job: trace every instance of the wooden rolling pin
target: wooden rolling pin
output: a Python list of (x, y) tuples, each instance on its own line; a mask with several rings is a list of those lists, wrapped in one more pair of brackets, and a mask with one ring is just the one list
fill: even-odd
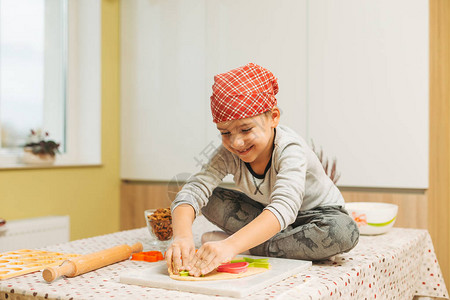
[(126, 259), (128, 259), (132, 253), (142, 252), (143, 248), (142, 244), (138, 242), (132, 246), (126, 245), (121, 245), (93, 253), (72, 258), (72, 259), (64, 261), (59, 267), (50, 267), (43, 270), (43, 277), (47, 282), (51, 282), (61, 276), (73, 277)]

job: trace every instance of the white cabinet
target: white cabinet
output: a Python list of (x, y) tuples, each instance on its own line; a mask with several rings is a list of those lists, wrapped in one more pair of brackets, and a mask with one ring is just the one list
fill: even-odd
[[(290, 126), (300, 134), (306, 134), (306, 89), (307, 63), (306, 59), (307, 29), (307, 0), (250, 0), (240, 1), (208, 0), (207, 5), (207, 31), (206, 72), (207, 89), (205, 94), (206, 106), (209, 106), (209, 97), (212, 91), (213, 78), (215, 74), (224, 72), (251, 62), (258, 64), (272, 71), (279, 81), (279, 92), (276, 97), (281, 110), (283, 123)], [(209, 124), (208, 128), (212, 131), (209, 136), (217, 135), (217, 129)], [(213, 121), (209, 110), (208, 110), (208, 119)]]
[(195, 165), (194, 156), (205, 147), (205, 128), (207, 107), (205, 99), (205, 1), (162, 0), (152, 1), (132, 1), (121, 1), (121, 175), (123, 179), (144, 180), (169, 180), (179, 173), (192, 170)]
[(426, 188), (428, 175), (428, 2), (424, 0), (376, 0), (315, 0), (311, 1), (283, 0), (152, 0), (121, 1), (122, 142), (121, 175), (123, 179), (140, 180), (169, 180), (178, 174), (194, 172), (221, 141), (210, 114), (209, 100), (214, 75), (251, 62), (267, 67), (278, 77), (280, 88), (277, 98), (282, 112), (282, 123), (289, 125), (308, 140), (312, 139), (325, 150), (325, 154), (338, 157), (338, 169), (342, 172), (340, 186)]
[(428, 53), (428, 0), (342, 0), (338, 1), (324, 0), (309, 1), (308, 18), (309, 37), (308, 42), (308, 135), (329, 154), (338, 157), (338, 168), (343, 174), (338, 184), (345, 186), (413, 188), (426, 188), (428, 184)]

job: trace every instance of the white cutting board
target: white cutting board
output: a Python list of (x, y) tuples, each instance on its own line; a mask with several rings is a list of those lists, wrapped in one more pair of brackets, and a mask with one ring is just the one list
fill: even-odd
[[(271, 269), (263, 273), (247, 277), (229, 280), (213, 281), (180, 281), (172, 279), (168, 276), (167, 266), (164, 261), (149, 264), (148, 268), (125, 273), (120, 276), (120, 283), (140, 285), (151, 287), (213, 295), (227, 296), (232, 297), (244, 297), (248, 295), (300, 272), (310, 267), (312, 262), (307, 261), (277, 258), (269, 258)], [(245, 255), (246, 257), (261, 258), (261, 257)]]

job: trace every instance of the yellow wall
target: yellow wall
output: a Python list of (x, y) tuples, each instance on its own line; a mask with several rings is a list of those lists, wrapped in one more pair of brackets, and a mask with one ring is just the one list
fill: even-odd
[(98, 167), (61, 168), (14, 170), (0, 170), (0, 217), (11, 220), (49, 215), (70, 215), (71, 221), (71, 240), (113, 232), (119, 230), (119, 201), (120, 185), (119, 162), (120, 139), (119, 88), (119, 0), (102, 0), (102, 159), (103, 165)]

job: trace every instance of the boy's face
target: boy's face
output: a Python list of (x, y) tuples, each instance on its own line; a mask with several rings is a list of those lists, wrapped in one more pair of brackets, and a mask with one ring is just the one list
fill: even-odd
[(271, 157), (274, 132), (274, 128), (278, 125), (280, 114), (278, 108), (274, 107), (272, 111), (248, 118), (218, 123), (217, 127), (222, 136), (222, 142), (225, 148), (236, 155), (245, 162), (252, 164), (252, 163), (266, 165)]

